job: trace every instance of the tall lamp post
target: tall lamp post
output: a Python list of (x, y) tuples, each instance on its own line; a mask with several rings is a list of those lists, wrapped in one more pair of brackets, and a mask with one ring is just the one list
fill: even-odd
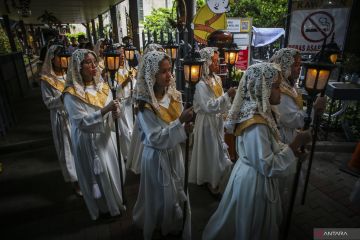
[[(117, 99), (116, 98), (116, 92), (118, 83), (115, 80), (115, 75), (118, 70), (120, 66), (120, 52), (116, 50), (112, 44), (111, 39), (108, 43), (108, 46), (103, 54), (105, 59), (104, 58), (105, 66), (105, 70), (110, 73), (110, 79), (108, 79), (108, 82), (111, 89), (113, 100)], [(122, 196), (123, 204), (126, 205), (126, 197), (124, 192), (123, 173), (120, 146), (119, 125), (117, 118), (114, 122), (115, 122), (116, 143), (117, 147), (117, 155), (119, 164), (120, 172), (121, 192)]]
[[(316, 55), (312, 61), (308, 62), (303, 62), (302, 67), (304, 68), (305, 76), (304, 82), (305, 89), (308, 93), (307, 100), (307, 115), (304, 120), (304, 125), (303, 130), (308, 130), (312, 121), (311, 115), (314, 101), (315, 101), (319, 93), (323, 98), (325, 91), (326, 87), (332, 70), (335, 66), (331, 61), (329, 57), (329, 53), (325, 52), (326, 37), (322, 46), (321, 51)], [(302, 163), (302, 159), (297, 161), (297, 166), (290, 199), (290, 203), (287, 215), (285, 226), (284, 239), (287, 238), (289, 229), (298, 186)], [(309, 159), (309, 163), (306, 175), (304, 190), (302, 197), (302, 204), (304, 204), (311, 168), (314, 152), (318, 129), (319, 123), (319, 116), (315, 116), (314, 123), (314, 130), (313, 132), (311, 149)], [(304, 150), (303, 146), (301, 150)]]
[[(199, 81), (201, 77), (203, 64), (205, 60), (201, 58), (199, 52), (195, 51), (194, 45), (191, 50), (188, 54), (183, 60), (183, 68), (184, 74), (185, 86), (187, 90), (185, 95), (186, 101), (185, 109), (186, 108), (192, 107), (193, 91), (194, 87)], [(185, 172), (184, 191), (187, 196), (188, 187), (189, 157), (189, 150), (190, 146), (189, 141), (189, 136), (187, 132), (186, 146), (185, 149)], [(187, 207), (187, 202), (185, 202), (183, 208), (183, 226), (185, 223), (185, 219)]]
[(232, 43), (229, 48), (224, 48), (224, 60), (227, 65), (228, 69), (228, 73), (227, 88), (231, 87), (233, 85), (233, 81), (232, 80), (234, 75), (233, 73), (233, 69), (238, 59), (238, 53), (240, 49), (237, 48), (236, 44)]

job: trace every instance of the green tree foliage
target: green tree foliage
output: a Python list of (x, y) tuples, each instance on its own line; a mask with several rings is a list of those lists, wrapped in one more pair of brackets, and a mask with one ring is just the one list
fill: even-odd
[(160, 8), (156, 9), (153, 9), (150, 16), (145, 16), (144, 24), (144, 28), (150, 30), (151, 32), (155, 31), (159, 31), (163, 30), (166, 31), (169, 29), (173, 28), (170, 23), (169, 19), (171, 19), (176, 22), (176, 11), (174, 8), (173, 12), (171, 9), (165, 8)]
[(230, 12), (226, 14), (229, 17), (249, 17), (253, 18), (253, 25), (257, 27), (285, 27), (285, 20), (287, 12), (287, 0), (239, 0), (231, 3)]
[(77, 40), (80, 35), (85, 36), (86, 38), (86, 34), (83, 32), (80, 32), (76, 33), (72, 33), (74, 34), (66, 33), (66, 37), (70, 40), (71, 37), (75, 37), (76, 39)]
[(8, 40), (8, 38), (5, 32), (1, 26), (0, 27), (0, 54), (4, 54), (12, 52), (11, 51), (10, 44)]

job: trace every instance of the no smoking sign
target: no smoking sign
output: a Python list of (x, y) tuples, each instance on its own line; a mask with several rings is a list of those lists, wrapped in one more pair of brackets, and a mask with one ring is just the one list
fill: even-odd
[(303, 22), (301, 27), (301, 31), (302, 35), (307, 41), (312, 42), (319, 42), (323, 41), (325, 37), (327, 37), (333, 33), (335, 25), (334, 17), (327, 12), (323, 11), (317, 11), (319, 12), (314, 12), (306, 17)]

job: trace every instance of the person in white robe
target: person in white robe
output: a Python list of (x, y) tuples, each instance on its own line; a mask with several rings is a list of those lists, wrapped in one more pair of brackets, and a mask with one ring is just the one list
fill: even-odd
[[(113, 100), (109, 85), (101, 78), (96, 55), (92, 51), (84, 49), (80, 49), (75, 51), (71, 57), (66, 82), (66, 87), (64, 91), (64, 103), (69, 115), (71, 123), (71, 133), (76, 160), (75, 164), (81, 190), (83, 194), (86, 205), (93, 220), (97, 220), (101, 213), (108, 213), (112, 216), (119, 215), (124, 208), (121, 192), (120, 169), (117, 154), (116, 140), (114, 126), (114, 120), (120, 117), (119, 100)], [(125, 170), (122, 156), (122, 162), (123, 180), (125, 180)]]
[[(287, 144), (292, 142), (297, 130), (302, 128), (304, 125), (304, 120), (307, 115), (303, 108), (303, 98), (296, 86), (296, 82), (299, 76), (301, 68), (301, 57), (300, 53), (297, 49), (289, 48), (284, 48), (277, 51), (270, 60), (270, 62), (280, 65), (283, 79), (280, 86), (281, 94), (281, 101), (277, 108), (279, 116), (279, 123), (281, 138), (282, 142)], [(314, 109), (315, 115), (321, 115), (324, 111), (326, 104), (325, 97), (318, 97), (314, 105)]]
[(75, 190), (80, 194), (78, 186), (73, 153), (72, 144), (70, 136), (70, 125), (67, 112), (64, 107), (61, 96), (65, 86), (65, 81), (66, 75), (61, 68), (60, 59), (57, 55), (61, 50), (63, 46), (59, 45), (53, 45), (48, 48), (42, 70), (40, 75), (42, 98), (46, 106), (50, 111), (50, 115), (52, 131), (55, 148), (65, 182), (72, 182)]
[(201, 80), (197, 83), (194, 98), (193, 104), (196, 117), (194, 131), (194, 140), (189, 175), (189, 182), (195, 183), (199, 185), (207, 183), (211, 192), (215, 194), (223, 191), (231, 171), (232, 163), (229, 156), (226, 144), (224, 140), (224, 129), (223, 118), (231, 106), (231, 97), (234, 97), (236, 92), (235, 88), (230, 88), (225, 94), (223, 91), (221, 78), (215, 74), (217, 68), (219, 67), (218, 62), (218, 53), (216, 49), (211, 47), (206, 47), (199, 51), (201, 56), (205, 61), (202, 70)]
[[(270, 60), (270, 62), (277, 64), (281, 67), (281, 75), (283, 79), (280, 86), (281, 96), (280, 104), (275, 107), (279, 120), (279, 129), (281, 137), (281, 141), (286, 144), (290, 144), (294, 139), (298, 130), (304, 128), (304, 121), (307, 116), (306, 112), (303, 108), (303, 98), (296, 86), (296, 82), (299, 77), (301, 68), (301, 56), (299, 50), (292, 48), (284, 48), (277, 51)], [(279, 180), (279, 186), (284, 210), (284, 217), (286, 216), (288, 208), (295, 175), (293, 174)], [(322, 115), (325, 109), (326, 103), (325, 97), (318, 97), (313, 106), (314, 109), (312, 118)], [(300, 184), (303, 183), (306, 170), (306, 164), (302, 164), (300, 179)], [(285, 217), (283, 221), (287, 221)]]
[(280, 104), (280, 84), (281, 80), (279, 67), (270, 63), (260, 63), (249, 67), (242, 78), (231, 108), (227, 116), (226, 125), (229, 131), (234, 133), (237, 137), (237, 152), (239, 157), (234, 167), (219, 206), (208, 222), (203, 233), (203, 240), (222, 239), (234, 240), (241, 239), (261, 240), (266, 239), (279, 239), (279, 226), (282, 216), (282, 209), (278, 186), (278, 177), (285, 176), (292, 172), (296, 163), (296, 155), (301, 145), (311, 140), (310, 132), (303, 132), (296, 136), (294, 141), (289, 145), (281, 143), (278, 128), (271, 112), (271, 104)]
[[(160, 229), (162, 235), (174, 234), (178, 234), (182, 232), (183, 239), (191, 239), (190, 218), (190, 206), (188, 197), (184, 190), (184, 168), (183, 155), (180, 143), (185, 141), (187, 137), (183, 123), (192, 119), (192, 107), (182, 111), (181, 94), (174, 87), (174, 81), (171, 71), (171, 61), (169, 56), (162, 52), (152, 51), (145, 55), (140, 64), (138, 73), (137, 84), (136, 99), (138, 103), (139, 111), (137, 115), (142, 142), (144, 146), (141, 162), (140, 186), (138, 196), (133, 211), (133, 219), (135, 224), (143, 230), (144, 240), (152, 239), (153, 234), (155, 229)], [(186, 203), (186, 212), (183, 217), (183, 207)], [(183, 230), (183, 220), (185, 220), (185, 225)]]
[[(133, 125), (129, 149), (127, 158), (126, 167), (136, 174), (140, 174), (141, 158), (143, 149), (143, 145), (141, 141), (141, 136), (139, 128), (139, 124), (137, 118), (135, 118), (134, 127)], [(158, 51), (165, 52), (162, 46), (158, 44), (152, 43), (146, 46), (144, 50), (144, 56), (148, 53), (152, 51)], [(136, 79), (134, 79), (134, 93), (136, 90)], [(141, 63), (142, 59), (140, 59)]]

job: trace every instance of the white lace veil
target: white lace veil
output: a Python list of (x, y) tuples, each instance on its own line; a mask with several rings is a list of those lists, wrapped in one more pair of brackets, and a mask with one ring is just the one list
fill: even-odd
[(153, 51), (161, 51), (165, 52), (164, 48), (159, 44), (153, 43), (149, 44), (145, 47), (143, 54), (144, 55), (145, 55), (150, 52)]
[(199, 51), (201, 58), (205, 59), (205, 61), (202, 68), (202, 72), (201, 79), (205, 81), (206, 82), (210, 74), (209, 66), (212, 64), (212, 58), (217, 50), (217, 48), (215, 47), (205, 47)]
[(94, 50), (94, 51), (96, 54), (96, 56), (100, 57), (100, 49), (101, 45), (105, 40), (104, 38), (100, 38), (95, 45)]
[(46, 55), (42, 68), (40, 75), (43, 76), (49, 77), (51, 79), (57, 79), (57, 77), (53, 70), (52, 63), (52, 61), (55, 56), (55, 52), (59, 49), (63, 47), (62, 45), (51, 45), (47, 51)]
[[(74, 88), (76, 93), (82, 97), (86, 96), (85, 95), (85, 90), (84, 92), (85, 87), (81, 74), (81, 69), (82, 63), (84, 59), (87, 54), (93, 54), (97, 60), (97, 58), (96, 53), (92, 51), (87, 49), (77, 49), (72, 55), (70, 59), (70, 62), (68, 68), (66, 80), (66, 86), (64, 87), (72, 87)], [(97, 73), (95, 77), (94, 76), (94, 80), (96, 87), (97, 92), (101, 87), (104, 81), (101, 77), (100, 72), (101, 72), (99, 68), (97, 66)]]
[(295, 61), (295, 58), (293, 58), (297, 55), (300, 55), (300, 53), (297, 49), (291, 48), (283, 48), (279, 50), (270, 58), (269, 62), (278, 64), (281, 68), (282, 75), (285, 81), (282, 81), (289, 83), (288, 80), (289, 76), (291, 76), (291, 68)]
[(272, 83), (277, 80), (281, 71), (278, 65), (271, 63), (259, 63), (249, 67), (244, 74), (239, 84), (236, 95), (226, 120), (226, 125), (230, 125), (234, 126), (247, 120), (252, 118), (256, 114), (261, 115), (268, 123), (272, 131), (276, 136), (280, 136), (277, 126), (271, 114), (271, 106), (269, 100), (271, 92)]
[[(149, 103), (156, 109), (160, 108), (159, 104), (155, 96), (153, 88), (155, 84), (156, 80), (156, 74), (159, 70), (159, 65), (161, 61), (167, 58), (171, 65), (171, 59), (166, 53), (158, 51), (152, 51), (144, 55), (140, 63), (139, 68), (137, 74), (137, 81), (135, 95), (136, 100), (142, 100)], [(175, 84), (175, 80), (172, 76), (169, 88), (167, 89), (167, 93), (177, 100), (181, 101), (181, 93), (176, 90)]]

